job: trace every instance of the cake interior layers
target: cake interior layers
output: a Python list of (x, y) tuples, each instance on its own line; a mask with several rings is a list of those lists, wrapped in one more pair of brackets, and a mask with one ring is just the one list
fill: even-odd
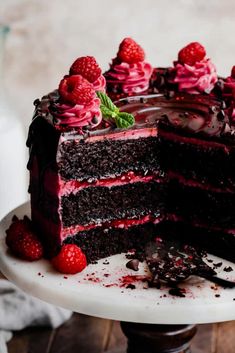
[[(156, 236), (171, 236), (202, 245), (208, 250), (220, 255), (228, 254), (227, 258), (234, 259), (232, 252), (234, 248), (235, 215), (232, 208), (235, 203), (234, 172), (231, 167), (235, 161), (234, 148), (227, 140), (219, 141), (218, 135), (208, 135), (208, 120), (202, 133), (196, 134), (187, 129), (177, 128), (176, 117), (175, 124), (169, 124), (169, 120), (162, 118), (164, 114), (157, 109), (153, 111), (148, 108), (151, 119), (142, 121), (127, 130), (111, 129), (99, 130), (82, 136), (72, 132), (60, 132), (53, 130), (47, 122), (35, 122), (40, 127), (33, 130), (33, 141), (30, 166), (31, 176), (30, 186), (33, 221), (52, 249), (64, 242), (75, 242), (82, 247), (90, 261), (135, 247), (139, 247)], [(205, 112), (201, 115), (194, 108), (192, 114), (197, 123), (205, 118)], [(165, 111), (169, 115), (172, 108)], [(195, 121), (191, 124), (195, 129)], [(189, 112), (192, 105), (188, 104)], [(213, 123), (212, 130), (217, 125)]]
[[(116, 182), (118, 181), (106, 180), (107, 185), (97, 186), (96, 183), (80, 187), (69, 193), (66, 183), (53, 194), (48, 191), (44, 192), (39, 198), (32, 197), (32, 201), (33, 207), (37, 209), (46, 217), (50, 218), (53, 222), (57, 223), (61, 221), (63, 229), (75, 227), (84, 229), (88, 226), (105, 223), (109, 223), (114, 220), (133, 219), (142, 219), (146, 216), (150, 216), (154, 219), (160, 215), (168, 218), (183, 219), (194, 224), (206, 225), (211, 228), (235, 229), (235, 215), (233, 206), (235, 203), (235, 193), (205, 188), (204, 185), (191, 186), (189, 181), (185, 184), (182, 180), (162, 178), (155, 179), (153, 175), (138, 177), (137, 182), (132, 179), (128, 182), (124, 181)], [(33, 182), (31, 186), (33, 195), (37, 195), (41, 191), (37, 189), (38, 182)], [(58, 211), (59, 207), (61, 209), (60, 218)]]

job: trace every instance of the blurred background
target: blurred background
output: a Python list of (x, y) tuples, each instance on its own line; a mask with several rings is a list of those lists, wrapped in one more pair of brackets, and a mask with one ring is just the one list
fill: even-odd
[[(108, 64), (115, 55), (122, 39), (127, 36), (131, 36), (144, 47), (149, 61), (155, 66), (169, 66), (176, 57), (180, 48), (192, 41), (200, 41), (207, 49), (208, 56), (212, 58), (218, 69), (219, 74), (227, 77), (235, 60), (235, 42), (234, 38), (235, 28), (234, 14), (235, 10), (235, 2), (230, 0), (146, 0), (142, 1), (138, 0), (65, 0), (0, 0), (0, 23), (9, 25), (11, 30), (6, 40), (4, 70), (7, 92), (10, 98), (10, 108), (13, 108), (17, 122), (21, 124), (21, 132), (14, 121), (15, 130), (14, 134), (8, 123), (14, 119), (8, 117), (13, 114), (5, 113), (5, 125), (0, 120), (0, 159), (0, 177), (2, 182), (0, 188), (0, 218), (9, 210), (27, 199), (27, 188), (28, 182), (26, 170), (26, 153), (25, 142), (28, 126), (32, 117), (33, 107), (32, 101), (57, 87), (60, 80), (68, 71), (71, 64), (78, 56), (89, 55), (95, 56), (104, 70), (108, 69)], [(0, 100), (0, 109), (4, 102), (5, 98)], [(6, 135), (6, 125), (9, 131)], [(15, 175), (17, 175), (17, 185)]]

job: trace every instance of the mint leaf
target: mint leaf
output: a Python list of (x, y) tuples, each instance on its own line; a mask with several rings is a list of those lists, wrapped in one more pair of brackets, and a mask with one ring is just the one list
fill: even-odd
[(115, 120), (116, 124), (118, 128), (127, 128), (133, 125), (135, 121), (134, 116), (131, 114), (124, 112), (119, 112)]
[(102, 104), (113, 112), (119, 113), (119, 109), (114, 105), (112, 101), (105, 93), (98, 91), (97, 94), (98, 98), (101, 100), (101, 104)]
[(105, 118), (115, 118), (117, 114), (117, 113), (112, 111), (104, 105), (102, 104), (101, 103), (100, 107), (102, 114)]
[(97, 95), (101, 102), (100, 107), (100, 109), (104, 118), (108, 120), (109, 119), (113, 120), (118, 128), (127, 128), (133, 125), (135, 121), (134, 116), (131, 114), (124, 112), (120, 112), (119, 110), (112, 101), (105, 93), (99, 91), (98, 90)]

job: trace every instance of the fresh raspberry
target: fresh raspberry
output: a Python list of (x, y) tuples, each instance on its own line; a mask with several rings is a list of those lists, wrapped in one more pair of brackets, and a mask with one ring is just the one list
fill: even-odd
[(186, 64), (191, 66), (195, 64), (197, 62), (201, 62), (199, 61), (203, 60), (206, 55), (206, 53), (205, 49), (200, 43), (196, 42), (192, 42), (180, 50), (178, 54), (178, 61), (182, 64)]
[(26, 218), (22, 220), (15, 219), (6, 232), (7, 234), (6, 239), (6, 243), (12, 252), (19, 257), (26, 260), (30, 261), (34, 261), (40, 259), (43, 255), (43, 249), (41, 243), (37, 237), (32, 231), (30, 227), (30, 221)]
[(96, 60), (93, 56), (88, 56), (84, 57), (81, 57), (76, 60), (72, 65), (70, 69), (70, 75), (80, 75), (90, 82), (91, 83), (92, 83), (98, 79), (102, 72)]
[(15, 216), (14, 216), (12, 220), (12, 222), (10, 226), (6, 231), (7, 236), (6, 237), (6, 243), (9, 248), (13, 247), (15, 242), (19, 235), (21, 235), (27, 232), (30, 228), (30, 222), (28, 218), (26, 216), (25, 218), (20, 220)]
[(235, 78), (235, 66), (233, 66), (231, 72), (231, 77), (234, 78)]
[(95, 97), (95, 91), (91, 83), (89, 82), (84, 78), (80, 75), (71, 75), (73, 76), (68, 76), (62, 79), (59, 85), (59, 92), (61, 97), (65, 102), (75, 104), (89, 104)]
[(141, 46), (136, 43), (132, 38), (125, 38), (121, 43), (119, 47), (119, 50), (117, 54), (118, 59), (122, 62), (131, 63), (129, 64), (134, 63), (142, 61), (144, 61), (145, 57), (145, 55), (144, 51), (141, 47)]
[(78, 246), (74, 244), (66, 244), (64, 245), (63, 245), (58, 255), (56, 256), (52, 259), (52, 263), (55, 269), (60, 272), (66, 274), (74, 274), (82, 271), (87, 265), (86, 256)]

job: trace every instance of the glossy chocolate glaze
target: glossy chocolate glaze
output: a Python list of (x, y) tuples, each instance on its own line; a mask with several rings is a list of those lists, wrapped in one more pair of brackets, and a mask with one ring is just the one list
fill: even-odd
[(191, 134), (203, 136), (208, 138), (213, 137), (222, 137), (227, 131), (231, 129), (228, 124), (228, 120), (223, 110), (223, 102), (220, 101), (212, 97), (204, 95), (194, 95), (170, 92), (168, 95), (159, 94), (155, 94), (143, 96), (130, 97), (119, 101), (118, 105), (123, 111), (127, 111), (131, 113), (135, 116), (136, 124), (137, 126), (143, 124), (155, 124), (159, 122), (170, 126), (176, 130)]

